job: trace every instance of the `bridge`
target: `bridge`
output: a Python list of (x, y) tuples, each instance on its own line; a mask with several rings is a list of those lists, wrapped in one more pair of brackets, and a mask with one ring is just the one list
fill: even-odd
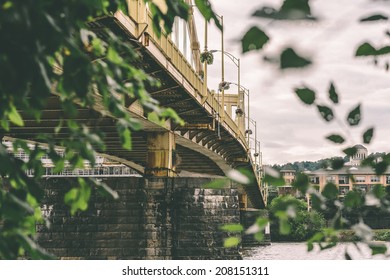
[[(217, 92), (210, 90), (207, 83), (207, 63), (200, 64), (200, 47), (197, 37), (195, 20), (192, 15), (186, 24), (189, 34), (192, 58), (187, 59), (178, 46), (184, 39), (177, 35), (167, 35), (163, 33), (160, 37), (154, 32), (152, 18), (143, 0), (128, 0), (129, 14), (119, 12), (96, 19), (88, 23), (91, 29), (103, 40), (107, 38), (108, 31), (112, 32), (138, 52), (141, 58), (135, 65), (160, 82), (160, 86), (146, 88), (151, 96), (159, 102), (160, 106), (174, 109), (185, 123), (182, 127), (170, 121), (163, 123), (153, 121), (143, 109), (138, 100), (129, 98), (124, 101), (128, 114), (142, 125), (142, 130), (132, 132), (132, 150), (126, 150), (122, 146), (114, 117), (107, 112), (102, 114), (104, 106), (99, 94), (95, 92), (96, 101), (92, 108), (79, 107), (77, 116), (71, 119), (92, 129), (96, 128), (103, 132), (106, 149), (98, 151), (101, 162), (94, 166), (83, 166), (86, 168), (64, 169), (58, 174), (47, 157), (41, 159), (45, 169), (40, 184), (45, 194), (40, 206), (42, 214), (50, 221), (52, 227), (36, 224), (38, 243), (50, 252), (61, 258), (124, 259), (197, 259), (208, 258), (235, 259), (240, 258), (240, 245), (227, 249), (222, 241), (232, 234), (221, 230), (221, 225), (242, 223), (247, 229), (261, 215), (267, 216), (266, 211), (260, 209), (266, 205), (266, 189), (262, 187), (262, 169), (258, 144), (252, 140), (249, 113), (249, 92), (237, 80), (238, 94), (230, 93), (222, 76), (222, 81)], [(66, 116), (53, 85), (53, 91), (42, 114), (39, 122), (25, 112), (21, 111), (25, 126), (11, 126), (9, 131), (1, 131), (2, 140), (24, 139), (40, 144), (39, 134), (48, 134), (60, 143), (70, 135), (69, 129), (63, 128), (58, 132), (56, 127)], [(71, 187), (80, 188), (79, 177), (96, 177), (96, 182), (103, 181), (120, 195), (116, 201), (98, 195), (95, 188), (88, 189), (90, 196), (87, 210), (72, 216), (63, 200)], [(228, 180), (224, 189), (204, 188), (217, 177), (228, 175), (231, 169), (243, 168), (254, 178), (251, 183), (242, 185)], [(28, 160), (25, 154), (19, 154), (21, 160)], [(222, 57), (231, 55), (222, 49)], [(248, 102), (245, 107), (245, 92), (248, 97)], [(28, 176), (32, 176), (31, 170), (26, 170)], [(247, 239), (242, 236), (242, 245)], [(53, 71), (63, 71), (57, 67)], [(8, 183), (5, 177), (4, 186)], [(8, 150), (12, 150), (9, 142)]]
[[(145, 176), (164, 177), (174, 177), (187, 172), (212, 175), (226, 175), (231, 169), (244, 168), (250, 172), (255, 179), (253, 184), (243, 186), (242, 205), (247, 205), (247, 197), (252, 208), (264, 208), (266, 192), (261, 183), (261, 164), (258, 153), (254, 154), (250, 146), (249, 127), (244, 128), (245, 110), (233, 120), (233, 106), (244, 109), (242, 97), (244, 93), (234, 94), (215, 93), (207, 88), (207, 63), (200, 64), (200, 48), (197, 38), (194, 17), (190, 17), (188, 22), (194, 66), (183, 55), (170, 36), (163, 33), (160, 37), (154, 32), (152, 18), (145, 3), (139, 0), (128, 1), (129, 15), (119, 12), (114, 15), (102, 17), (89, 23), (92, 30), (104, 39), (108, 30), (114, 33), (134, 47), (140, 54), (142, 58), (138, 66), (161, 83), (159, 87), (147, 88), (152, 97), (160, 102), (160, 106), (173, 108), (185, 122), (184, 126), (175, 125), (170, 122), (163, 125), (150, 121), (136, 99), (127, 101), (128, 113), (142, 124), (142, 130), (132, 132), (132, 151), (122, 149), (113, 119), (109, 116), (100, 115), (99, 103), (91, 110), (80, 108), (76, 120), (92, 128), (97, 127), (105, 133), (106, 150), (102, 155), (128, 166)], [(36, 141), (37, 132), (54, 135), (54, 127), (63, 114), (58, 98), (54, 93), (48, 102), (47, 108), (42, 112), (42, 118), (39, 123), (21, 111), (26, 126), (20, 127), (13, 126), (5, 136)], [(67, 135), (66, 130), (54, 136), (59, 140)], [(178, 156), (180, 163), (176, 164)]]

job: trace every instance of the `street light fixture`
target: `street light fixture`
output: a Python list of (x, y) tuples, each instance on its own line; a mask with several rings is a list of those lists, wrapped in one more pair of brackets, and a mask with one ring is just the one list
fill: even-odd
[[(229, 52), (223, 50), (210, 50), (209, 53), (213, 53), (220, 52), (222, 53), (222, 56), (226, 56), (234, 63), (237, 68), (237, 78), (238, 90), (238, 94), (239, 96), (241, 86), (240, 85), (240, 59), (235, 56)], [(219, 85), (219, 91), (222, 92), (223, 96), (224, 96), (224, 90), (228, 90), (231, 83), (226, 83), (224, 80), (224, 68), (223, 66), (222, 80), (220, 84)], [(222, 106), (224, 109), (224, 104)]]
[[(254, 126), (255, 130), (254, 140), (255, 142), (255, 153), (257, 153), (257, 141), (258, 143), (257, 136), (257, 123), (256, 121), (248, 117), (248, 124), (250, 124), (250, 123)], [(246, 132), (248, 144), (249, 148), (250, 146), (250, 135), (253, 133), (249, 126), (248, 127), (247, 131), (246, 129), (247, 134)]]
[[(248, 89), (240, 84), (232, 82), (224, 82), (226, 83), (230, 86), (231, 85), (236, 85), (238, 88), (239, 95), (239, 99), (240, 97), (241, 99), (240, 92), (242, 92), (245, 94), (243, 95), (247, 95), (247, 116), (248, 120), (247, 125), (248, 130), (250, 125), (249, 119), (250, 115), (250, 93), (249, 89)], [(241, 111), (241, 115), (243, 114), (242, 110), (240, 107), (242, 103), (240, 99), (238, 106), (238, 110), (239, 108)], [(245, 124), (242, 124), (242, 126), (245, 126)]]

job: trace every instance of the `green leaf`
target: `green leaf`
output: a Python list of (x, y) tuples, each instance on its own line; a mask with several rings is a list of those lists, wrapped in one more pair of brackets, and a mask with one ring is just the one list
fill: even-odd
[(366, 17), (360, 19), (360, 22), (378, 21), (381, 20), (388, 20), (388, 16), (381, 14), (376, 14)]
[(372, 193), (376, 198), (381, 199), (385, 197), (386, 193), (386, 192), (385, 188), (381, 185), (374, 185), (371, 190), (370, 193)]
[(390, 53), (390, 46), (386, 46), (384, 47), (383, 47), (377, 50), (376, 55), (385, 55)]
[(290, 48), (286, 48), (281, 54), (280, 59), (280, 67), (281, 69), (294, 68), (302, 68), (307, 66), (311, 64), (312, 63), (310, 59), (305, 58), (297, 54), (294, 49)]
[(8, 114), (8, 117), (11, 122), (18, 126), (24, 126), (24, 122), (21, 116), (18, 111), (17, 111), (15, 106), (12, 104), (11, 103), (9, 108), (10, 110)]
[[(288, 14), (299, 14), (303, 15), (301, 17), (308, 15), (310, 15), (311, 11), (310, 5), (309, 4), (309, 0), (284, 0), (284, 1), (280, 9), (281, 12)], [(294, 16), (297, 17), (297, 16), (298, 15)]]
[(338, 196), (338, 190), (335, 184), (331, 183), (327, 183), (324, 188), (322, 192), (322, 195), (328, 199), (336, 199)]
[(347, 193), (344, 198), (344, 206), (346, 207), (353, 208), (361, 206), (363, 204), (363, 200), (360, 194), (357, 192), (353, 190), (348, 192)]
[(308, 252), (312, 251), (314, 248), (313, 243), (312, 242), (308, 242), (307, 244), (307, 248)]
[(220, 227), (220, 229), (224, 231), (231, 232), (242, 232), (244, 229), (242, 225), (240, 224), (226, 224)]
[(341, 169), (344, 165), (344, 160), (341, 158), (335, 158), (337, 159), (332, 159), (331, 161), (331, 165), (332, 169), (336, 170)]
[(348, 122), (350, 126), (355, 126), (359, 124), (361, 120), (361, 115), (360, 104), (359, 104), (352, 110), (351, 110), (347, 117), (347, 122)]
[(300, 99), (300, 100), (306, 104), (310, 105), (314, 103), (316, 97), (316, 93), (312, 89), (305, 87), (301, 88), (297, 88), (296, 87), (295, 92)]
[(390, 164), (386, 161), (382, 161), (380, 162), (375, 164), (374, 167), (375, 172), (377, 175), (381, 175), (385, 173), (389, 165)]
[(361, 220), (360, 222), (352, 226), (351, 227), (352, 230), (354, 230), (356, 236), (360, 238), (364, 241), (368, 241), (372, 240), (373, 236), (373, 233), (371, 228)]
[(364, 132), (363, 137), (363, 141), (365, 144), (369, 144), (371, 141), (373, 137), (374, 129), (375, 128), (370, 128)]
[(361, 45), (360, 45), (356, 51), (355, 56), (369, 56), (376, 55), (377, 53), (377, 51), (370, 43), (366, 42)]
[(280, 19), (279, 12), (279, 11), (271, 7), (265, 6), (260, 9), (255, 11), (252, 15), (254, 17), (270, 18), (275, 19)]
[(119, 124), (118, 123), (117, 128), (120, 138), (121, 142), (124, 149), (131, 150), (132, 148), (131, 136), (131, 132), (129, 128), (123, 125)]
[(115, 191), (111, 188), (105, 183), (101, 181), (96, 180), (95, 178), (91, 178), (92, 183), (95, 185), (100, 192), (101, 193), (105, 196), (110, 197), (115, 200), (119, 198), (118, 192)]
[(212, 16), (213, 12), (212, 13), (211, 5), (209, 1), (201, 0), (195, 0), (195, 4), (198, 8), (200, 12), (206, 20), (210, 20)]
[(282, 176), (276, 177), (275, 177), (271, 175), (266, 173), (264, 177), (263, 181), (269, 185), (277, 187), (280, 186), (284, 186), (285, 184), (285, 182)]
[(355, 147), (350, 147), (343, 150), (343, 151), (346, 155), (350, 157), (355, 155), (357, 152), (357, 148)]
[(339, 102), (339, 98), (334, 85), (333, 82), (331, 82), (330, 87), (328, 92), (329, 94), (329, 99), (335, 104), (337, 104)]
[(169, 118), (173, 120), (176, 123), (182, 126), (184, 126), (185, 123), (183, 119), (181, 119), (177, 113), (171, 108), (164, 108), (161, 113), (161, 117), (165, 118), (163, 119), (167, 119)]
[(307, 190), (309, 186), (309, 178), (306, 174), (300, 173), (298, 173), (295, 178), (293, 182), (292, 181), (292, 186), (297, 189), (302, 193), (306, 193)]
[(66, 204), (70, 206), (71, 215), (73, 215), (79, 210), (85, 211), (88, 207), (88, 204), (91, 193), (91, 187), (87, 184), (83, 178), (78, 178), (78, 182), (80, 186), (77, 188), (73, 188), (65, 194), (64, 201)]
[(55, 259), (55, 257), (54, 256), (47, 252), (23, 232), (19, 229), (16, 233), (16, 236), (15, 236), (20, 243), (22, 247), (26, 250), (33, 260), (34, 259), (47, 259), (47, 260), (51, 259)]
[(263, 241), (264, 240), (264, 236), (263, 232), (260, 231), (254, 234), (254, 236), (255, 240), (259, 241)]
[(266, 218), (264, 218), (258, 217), (256, 220), (256, 224), (257, 224), (259, 228), (265, 228), (266, 226), (269, 222), (270, 221)]
[(231, 170), (227, 172), (227, 177), (232, 180), (240, 184), (246, 185), (250, 184), (251, 181), (250, 178), (239, 171), (234, 169)]
[(345, 259), (348, 260), (352, 260), (352, 259), (348, 252), (346, 251), (344, 255)]
[(321, 105), (317, 105), (317, 108), (322, 117), (325, 121), (329, 122), (333, 120), (334, 116), (332, 109), (326, 106)]
[(222, 26), (221, 23), (214, 12), (211, 4), (210, 1), (206, 0), (195, 0), (195, 4), (198, 8), (200, 12), (203, 16), (208, 22), (212, 19), (214, 20), (214, 22), (219, 29), (222, 30)]
[(309, 2), (308, 0), (285, 0), (279, 10), (277, 10), (271, 7), (265, 6), (258, 10), (254, 12), (252, 16), (275, 19), (280, 20), (316, 20), (311, 14)]
[(263, 47), (269, 40), (270, 39), (264, 31), (255, 26), (252, 26), (246, 33), (241, 40), (242, 46), (242, 52), (245, 53), (254, 50), (259, 50), (263, 48)]
[(2, 6), (3, 10), (6, 10), (12, 7), (13, 5), (14, 4), (10, 1), (6, 1)]
[(119, 64), (123, 62), (123, 58), (119, 55), (115, 49), (111, 47), (109, 47), (108, 50), (107, 55), (107, 59), (112, 62), (116, 64)]
[(291, 227), (290, 224), (289, 224), (287, 219), (282, 219), (278, 222), (280, 223), (279, 231), (280, 229), (280, 234), (284, 235), (288, 235), (291, 231)]
[(386, 254), (387, 250), (387, 246), (384, 244), (369, 244), (369, 246), (372, 251), (371, 255)]
[(229, 237), (225, 239), (224, 240), (224, 246), (225, 248), (229, 248), (233, 247), (238, 246), (241, 240), (239, 239), (241, 238), (235, 237)]
[(345, 140), (342, 136), (335, 134), (333, 134), (326, 137), (326, 139), (327, 139), (334, 143), (341, 144), (345, 142)]

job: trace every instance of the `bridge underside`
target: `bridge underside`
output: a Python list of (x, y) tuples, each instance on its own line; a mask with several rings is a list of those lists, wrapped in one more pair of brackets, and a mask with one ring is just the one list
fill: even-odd
[[(156, 58), (153, 46), (145, 47), (128, 32), (115, 17), (107, 17), (91, 23), (91, 28), (97, 32), (104, 39), (106, 29), (115, 33), (134, 47), (140, 53), (141, 59), (137, 66), (156, 79), (160, 81), (161, 87), (147, 89), (153, 98), (159, 102), (160, 106), (173, 108), (185, 122), (186, 126), (170, 126), (175, 135), (176, 151), (180, 159), (176, 171), (186, 171), (214, 175), (223, 175), (232, 168), (246, 168), (253, 171), (253, 167), (247, 156), (247, 151), (235, 137), (234, 132), (229, 131), (214, 118), (213, 114), (206, 110), (202, 102), (202, 97), (199, 93), (195, 93), (200, 98), (194, 98), (194, 93), (189, 92), (185, 84), (189, 84), (179, 73), (174, 71), (166, 58), (166, 64), (162, 63), (163, 60)], [(99, 108), (89, 109), (79, 108), (77, 117), (73, 118), (77, 122), (85, 124), (92, 130), (97, 129), (104, 133), (104, 139), (106, 146), (106, 150), (100, 152), (110, 158), (123, 163), (143, 174), (147, 165), (147, 141), (148, 133), (159, 131), (164, 132), (169, 131), (154, 123), (147, 120), (141, 107), (137, 105), (136, 100), (131, 100), (128, 105), (129, 113), (143, 125), (142, 131), (132, 131), (132, 151), (122, 148), (115, 124), (115, 120), (108, 116), (101, 115)], [(61, 119), (67, 118), (57, 97), (54, 93), (47, 103), (47, 107), (42, 113), (41, 121), (37, 123), (33, 117), (21, 112), (25, 123), (24, 127), (11, 127), (11, 131), (2, 134), (14, 138), (26, 139), (39, 142), (39, 134), (51, 135), (59, 143), (69, 135), (69, 130), (63, 127), (59, 133), (55, 133), (55, 128)], [(263, 202), (259, 188), (257, 184), (245, 189), (254, 207), (263, 207)]]

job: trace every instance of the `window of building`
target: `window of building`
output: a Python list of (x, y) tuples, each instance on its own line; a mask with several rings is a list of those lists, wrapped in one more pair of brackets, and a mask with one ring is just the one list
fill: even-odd
[(339, 176), (339, 184), (349, 184), (349, 177), (346, 175), (343, 175)]
[(390, 177), (388, 174), (386, 177), (386, 184), (390, 184)]
[(326, 178), (326, 182), (335, 183), (336, 179), (336, 177), (334, 176), (327, 176)]
[(365, 176), (356, 176), (355, 178), (355, 182), (365, 182)]
[(339, 195), (344, 195), (349, 191), (349, 187), (345, 186), (340, 186), (339, 189)]
[(313, 176), (310, 177), (310, 182), (313, 184), (319, 184), (319, 177)]
[(357, 190), (361, 190), (359, 191), (366, 192), (367, 190), (367, 185), (356, 185), (353, 187)]
[(371, 176), (370, 181), (375, 183), (376, 182), (380, 182), (380, 180), (379, 176)]

